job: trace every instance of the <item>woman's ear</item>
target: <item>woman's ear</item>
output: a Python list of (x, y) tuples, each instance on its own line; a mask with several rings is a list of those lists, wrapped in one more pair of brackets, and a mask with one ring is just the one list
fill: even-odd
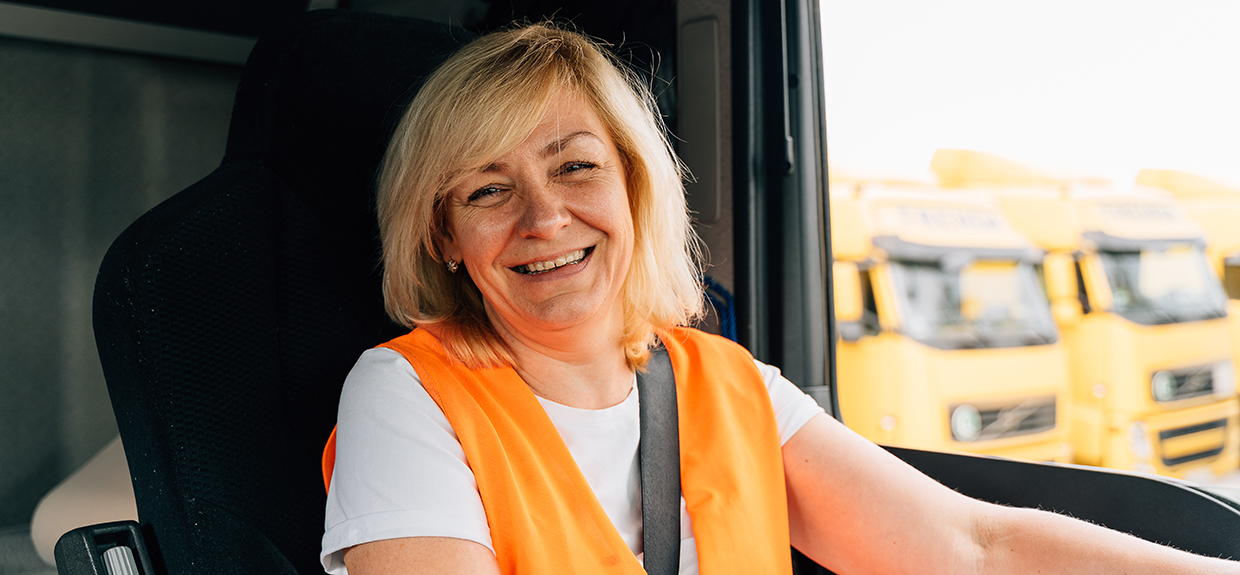
[(435, 234), (434, 241), (439, 250), (441, 256), (445, 262), (451, 260), (459, 263), (463, 261), (461, 250), (448, 229), (445, 226), (440, 228)]

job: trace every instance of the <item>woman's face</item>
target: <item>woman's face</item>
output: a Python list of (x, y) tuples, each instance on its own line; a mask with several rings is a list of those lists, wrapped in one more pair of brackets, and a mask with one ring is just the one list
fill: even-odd
[(443, 255), (461, 263), (483, 295), (490, 320), (498, 331), (530, 335), (580, 326), (621, 328), (623, 315), (620, 291), (628, 271), (633, 249), (633, 223), (628, 200), (624, 165), (609, 132), (588, 103), (572, 92), (562, 90), (554, 95), (533, 133), (517, 147), (467, 175), (446, 195), (446, 231), (439, 239)]

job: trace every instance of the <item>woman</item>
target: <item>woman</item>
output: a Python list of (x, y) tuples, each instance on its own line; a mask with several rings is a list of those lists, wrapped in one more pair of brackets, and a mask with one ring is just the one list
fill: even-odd
[(430, 77), (407, 112), (389, 149), (380, 183), (379, 211), (384, 250), (384, 291), (389, 315), (414, 331), (363, 355), (346, 382), (340, 409), (336, 461), (329, 494), (322, 560), (328, 571), (353, 573), (640, 573), (641, 531), (635, 378), (657, 340), (666, 346), (675, 370), (681, 429), (682, 517), (681, 573), (789, 573), (789, 543), (838, 573), (944, 572), (1238, 572), (1236, 564), (1196, 557), (1053, 514), (992, 506), (959, 495), (927, 478), (836, 422), (770, 367), (756, 362), (738, 345), (684, 327), (702, 314), (697, 243), (688, 224), (679, 170), (648, 92), (589, 41), (571, 32), (537, 24), (486, 36), (465, 47)]

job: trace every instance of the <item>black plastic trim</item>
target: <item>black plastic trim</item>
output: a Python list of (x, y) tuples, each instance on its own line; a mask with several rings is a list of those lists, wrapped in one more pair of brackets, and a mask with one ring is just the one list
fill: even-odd
[(54, 555), (59, 575), (109, 575), (102, 558), (103, 553), (117, 546), (127, 546), (133, 553), (140, 575), (157, 575), (140, 526), (135, 521), (121, 521), (88, 526), (69, 531), (60, 537), (54, 548)]

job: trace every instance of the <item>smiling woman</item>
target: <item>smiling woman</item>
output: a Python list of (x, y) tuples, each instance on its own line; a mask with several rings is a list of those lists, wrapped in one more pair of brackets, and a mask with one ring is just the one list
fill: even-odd
[[(380, 187), (380, 224), (384, 240), (385, 296), (389, 313), (404, 325), (438, 329), (454, 355), (471, 366), (494, 365), (512, 360), (508, 344), (492, 328), (478, 289), (488, 284), (482, 262), (441, 252), (462, 246), (437, 245), (436, 235), (459, 218), (471, 218), (493, 203), (506, 203), (500, 211), (513, 220), (511, 210), (569, 209), (581, 219), (585, 202), (604, 202), (588, 208), (587, 226), (604, 214), (593, 211), (619, 199), (628, 201), (623, 217), (634, 220), (633, 230), (613, 230), (631, 236), (632, 266), (615, 266), (625, 249), (623, 236), (611, 240), (619, 246), (586, 256), (611, 268), (609, 279), (622, 288), (624, 342), (631, 366), (643, 362), (653, 337), (652, 326), (684, 324), (701, 314), (699, 244), (688, 224), (679, 163), (667, 143), (654, 100), (637, 77), (578, 35), (553, 30), (550, 38), (541, 37), (549, 28), (533, 27), (485, 37), (446, 63), (422, 88), (399, 127), (387, 154)], [(538, 264), (594, 244), (568, 245), (558, 238), (549, 245), (527, 246), (504, 254), (507, 266)], [(444, 265), (446, 257), (465, 262), (470, 274), (452, 275)], [(553, 195), (570, 202), (577, 210), (547, 205)], [(595, 191), (604, 186), (626, 194), (618, 199)], [(516, 226), (546, 225), (524, 220)], [(548, 216), (532, 211), (522, 218)], [(599, 228), (605, 232), (618, 221)]]
[[(628, 205), (624, 165), (607, 129), (585, 102), (570, 92), (558, 91), (549, 101), (534, 131), (516, 148), (479, 169), (467, 173), (444, 199), (445, 221), (440, 238), (440, 252), (450, 261), (460, 261), (481, 293), (490, 323), (512, 350), (547, 344), (545, 333), (554, 332), (578, 342), (583, 335), (576, 328), (588, 324), (590, 334), (620, 335), (621, 329), (595, 329), (600, 326), (623, 326), (623, 308), (620, 293), (633, 253), (633, 224)], [(616, 347), (620, 341), (601, 341), (597, 344)]]

